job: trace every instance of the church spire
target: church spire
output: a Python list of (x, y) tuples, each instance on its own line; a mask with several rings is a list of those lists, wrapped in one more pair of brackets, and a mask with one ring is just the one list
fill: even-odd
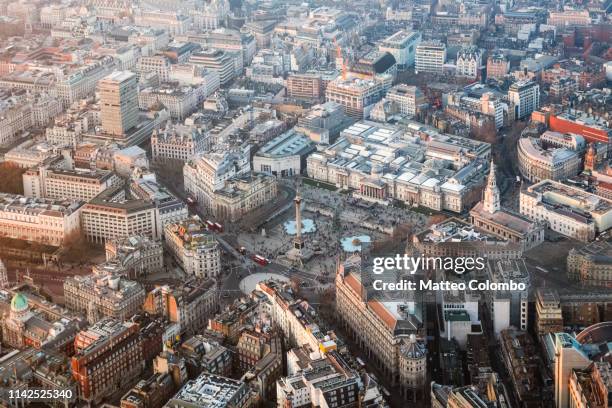
[(500, 192), (496, 182), (495, 165), (492, 159), (490, 165), (490, 170), (487, 181), (487, 185), (485, 189), (484, 196), (484, 210), (490, 213), (495, 213), (501, 209), (500, 202)]

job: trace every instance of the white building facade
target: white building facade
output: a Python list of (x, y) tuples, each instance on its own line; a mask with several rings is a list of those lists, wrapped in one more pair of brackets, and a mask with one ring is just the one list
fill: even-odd
[(164, 233), (166, 242), (170, 251), (178, 261), (180, 265), (187, 274), (202, 278), (213, 278), (219, 275), (221, 268), (220, 246), (213, 234), (205, 230), (205, 228), (199, 221), (191, 220), (186, 220), (178, 223), (166, 225)]
[(1, 193), (0, 198), (0, 236), (27, 241), (43, 243), (48, 245), (59, 246), (67, 240), (78, 236), (81, 227), (80, 218), (83, 203), (79, 201), (59, 200), (35, 200), (21, 196)]
[(441, 74), (443, 71), (444, 65), (446, 61), (446, 45), (438, 41), (428, 41), (426, 42), (422, 42), (416, 47), (415, 66), (415, 72), (418, 73), (424, 72), (425, 73), (430, 73)]

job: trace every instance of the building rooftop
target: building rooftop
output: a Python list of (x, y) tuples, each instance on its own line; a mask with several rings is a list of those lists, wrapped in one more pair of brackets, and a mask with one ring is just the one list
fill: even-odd
[(136, 323), (128, 322), (124, 322), (110, 318), (105, 318), (92, 325), (86, 330), (79, 332), (75, 341), (75, 347), (77, 356), (80, 356), (88, 354), (98, 347), (109, 342), (123, 334), (128, 329), (138, 325)]
[(94, 210), (100, 207), (111, 209), (116, 209), (128, 212), (135, 212), (153, 208), (155, 205), (154, 201), (142, 199), (134, 199), (126, 198), (125, 191), (125, 186), (121, 185), (116, 186), (112, 187), (105, 190), (93, 198), (89, 203), (85, 204), (84, 209), (87, 210), (89, 209)]
[(36, 216), (42, 215), (52, 217), (63, 217), (71, 214), (78, 210), (84, 203), (81, 201), (70, 200), (30, 198), (18, 195), (6, 193), (0, 193), (0, 211), (11, 212), (31, 215)]
[(510, 362), (511, 367), (507, 367), (513, 379), (513, 383), (516, 384), (518, 396), (522, 400), (538, 399), (541, 385), (541, 380), (545, 374), (541, 372), (542, 362), (537, 348), (531, 336), (527, 332), (511, 329), (502, 330), (501, 334), (502, 352), (504, 356), (504, 360)]
[(199, 87), (195, 85), (180, 85), (179, 81), (172, 81), (170, 82), (163, 82), (162, 84), (152, 87), (148, 87), (140, 90), (141, 97), (148, 94), (154, 94), (159, 96), (178, 97), (185, 97), (190, 95)]
[(549, 288), (541, 287), (543, 288), (538, 288), (537, 293), (538, 302), (550, 304), (555, 305), (556, 308), (559, 304), (559, 297), (558, 293), (554, 290)]
[(446, 45), (442, 42), (438, 40), (425, 40), (427, 41), (422, 41), (417, 47), (417, 49), (430, 49), (441, 50), (446, 49)]
[(444, 320), (453, 322), (458, 321), (468, 322), (472, 320), (471, 319), (469, 313), (465, 310), (445, 310), (444, 313)]
[(582, 135), (571, 133), (563, 133), (546, 130), (540, 137), (540, 141), (545, 143), (550, 144), (557, 146), (571, 146), (571, 150), (581, 150), (586, 148), (586, 141)]
[(504, 209), (491, 213), (485, 210), (482, 200), (471, 209), (470, 214), (476, 214), (481, 217), (486, 219), (491, 222), (508, 228), (522, 234), (527, 234), (532, 231), (537, 227), (536, 224), (520, 215)]
[(513, 281), (519, 283), (524, 283), (528, 285), (530, 280), (530, 275), (524, 259), (520, 258), (521, 259), (488, 260), (487, 265), (489, 274), (494, 282), (506, 282)]
[(558, 182), (551, 180), (544, 180), (527, 188), (525, 194), (537, 197), (544, 205), (548, 205), (553, 210), (585, 217), (588, 222), (589, 214), (608, 214), (612, 209), (612, 201), (589, 192)]
[(127, 157), (134, 158), (146, 155), (146, 153), (141, 147), (137, 146), (130, 146), (119, 150), (114, 153), (115, 156), (122, 156)]
[(107, 180), (112, 177), (115, 173), (111, 171), (106, 170), (102, 170), (78, 169), (79, 168), (73, 169), (52, 168), (47, 172), (47, 177), (64, 178), (68, 178), (85, 179), (94, 180), (99, 182), (103, 182)]
[(418, 32), (412, 31), (400, 30), (383, 40), (382, 43), (383, 46), (405, 46), (407, 43), (420, 35)]
[(130, 71), (116, 71), (103, 78), (102, 81), (106, 81), (123, 82), (137, 75)]
[(145, 235), (136, 235), (128, 237), (120, 237), (113, 239), (107, 241), (107, 248), (111, 246), (115, 257), (121, 259), (129, 256), (135, 252), (141, 249), (149, 248), (153, 246), (160, 245), (160, 243), (152, 240), (152, 239)]
[(398, 84), (389, 89), (387, 96), (394, 94), (401, 96), (411, 96), (415, 97), (422, 96), (422, 93), (418, 87), (405, 84)]
[(450, 218), (438, 224), (434, 224), (428, 229), (416, 235), (421, 242), (441, 243), (446, 242), (453, 242), (490, 241), (497, 242), (502, 240), (498, 237), (476, 229), (474, 225), (457, 218)]
[(612, 135), (612, 127), (607, 119), (602, 116), (591, 115), (586, 112), (573, 109), (570, 111), (563, 112), (556, 114), (556, 117), (597, 129), (605, 131)]
[(511, 91), (519, 91), (533, 86), (537, 86), (537, 83), (533, 81), (529, 80), (522, 80), (512, 84), (509, 89)]
[(355, 72), (373, 75), (382, 74), (388, 71), (396, 62), (395, 57), (391, 54), (387, 52), (382, 52), (374, 50), (361, 57), (351, 68), (351, 72)]
[(381, 84), (373, 80), (368, 79), (352, 78), (350, 77), (346, 79), (339, 77), (329, 83), (328, 87), (332, 86), (339, 89), (343, 89), (347, 91), (356, 92), (364, 92), (373, 89), (377, 89)]
[(481, 181), (485, 175), (487, 167), (484, 160), (490, 150), (490, 144), (455, 136), (442, 134), (431, 128), (408, 120), (404, 126), (394, 126), (366, 121), (360, 121), (342, 131), (338, 140), (326, 149), (309, 155), (309, 160), (325, 161), (328, 166), (361, 173), (365, 176), (377, 176), (384, 180), (395, 181), (431, 189), (440, 188), (447, 191), (459, 192), (472, 183)]
[(608, 321), (595, 324), (588, 327), (578, 334), (576, 338), (581, 344), (593, 344), (597, 345), (602, 343), (606, 343), (608, 348), (612, 348), (612, 347), (609, 343), (612, 338), (612, 322)]
[(108, 261), (94, 267), (92, 274), (82, 276), (78, 275), (68, 278), (64, 281), (64, 286), (71, 286), (76, 287), (85, 292), (90, 296), (97, 296), (103, 299), (105, 303), (110, 303), (116, 308), (120, 308), (123, 303), (128, 301), (132, 298), (141, 295), (144, 299), (144, 290), (140, 283), (128, 279), (118, 274), (124, 272), (123, 265), (118, 261)]
[(214, 236), (201, 221), (193, 219), (189, 219), (173, 224), (168, 224), (165, 228), (166, 232), (178, 237), (182, 243), (183, 247), (191, 250), (202, 247), (213, 247), (218, 246), (218, 242)]
[(315, 149), (314, 144), (307, 136), (294, 130), (290, 130), (274, 138), (261, 147), (259, 151), (255, 154), (258, 156), (271, 157), (281, 157), (307, 154)]
[(539, 144), (537, 139), (529, 137), (519, 139), (519, 148), (532, 159), (544, 163), (546, 163), (550, 166), (556, 166), (569, 160), (577, 158), (577, 153), (569, 149), (562, 147), (557, 148), (545, 149)]
[(233, 406), (232, 403), (236, 400), (240, 393), (246, 393), (246, 386), (240, 381), (206, 373), (202, 373), (194, 380), (188, 381), (170, 401), (168, 406), (174, 406), (175, 402), (183, 402), (192, 406), (211, 408), (224, 408)]

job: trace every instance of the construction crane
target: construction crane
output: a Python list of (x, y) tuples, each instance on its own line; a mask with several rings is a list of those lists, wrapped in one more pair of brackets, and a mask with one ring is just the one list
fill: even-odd
[(334, 46), (335, 44), (336, 50), (336, 62), (339, 58), (341, 60), (342, 78), (344, 80), (346, 80), (347, 72), (345, 60), (344, 60), (340, 46), (338, 44), (336, 39), (334, 37), (333, 42)]

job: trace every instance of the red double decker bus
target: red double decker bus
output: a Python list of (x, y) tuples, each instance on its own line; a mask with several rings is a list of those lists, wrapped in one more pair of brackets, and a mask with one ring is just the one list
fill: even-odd
[(207, 220), (206, 222), (206, 226), (209, 231), (213, 231), (221, 233), (222, 231), (223, 233), (223, 228), (222, 224), (215, 222), (210, 221), (212, 220)]
[(270, 262), (269, 260), (259, 255), (254, 255), (252, 258), (255, 262), (263, 266), (265, 266), (269, 264)]

